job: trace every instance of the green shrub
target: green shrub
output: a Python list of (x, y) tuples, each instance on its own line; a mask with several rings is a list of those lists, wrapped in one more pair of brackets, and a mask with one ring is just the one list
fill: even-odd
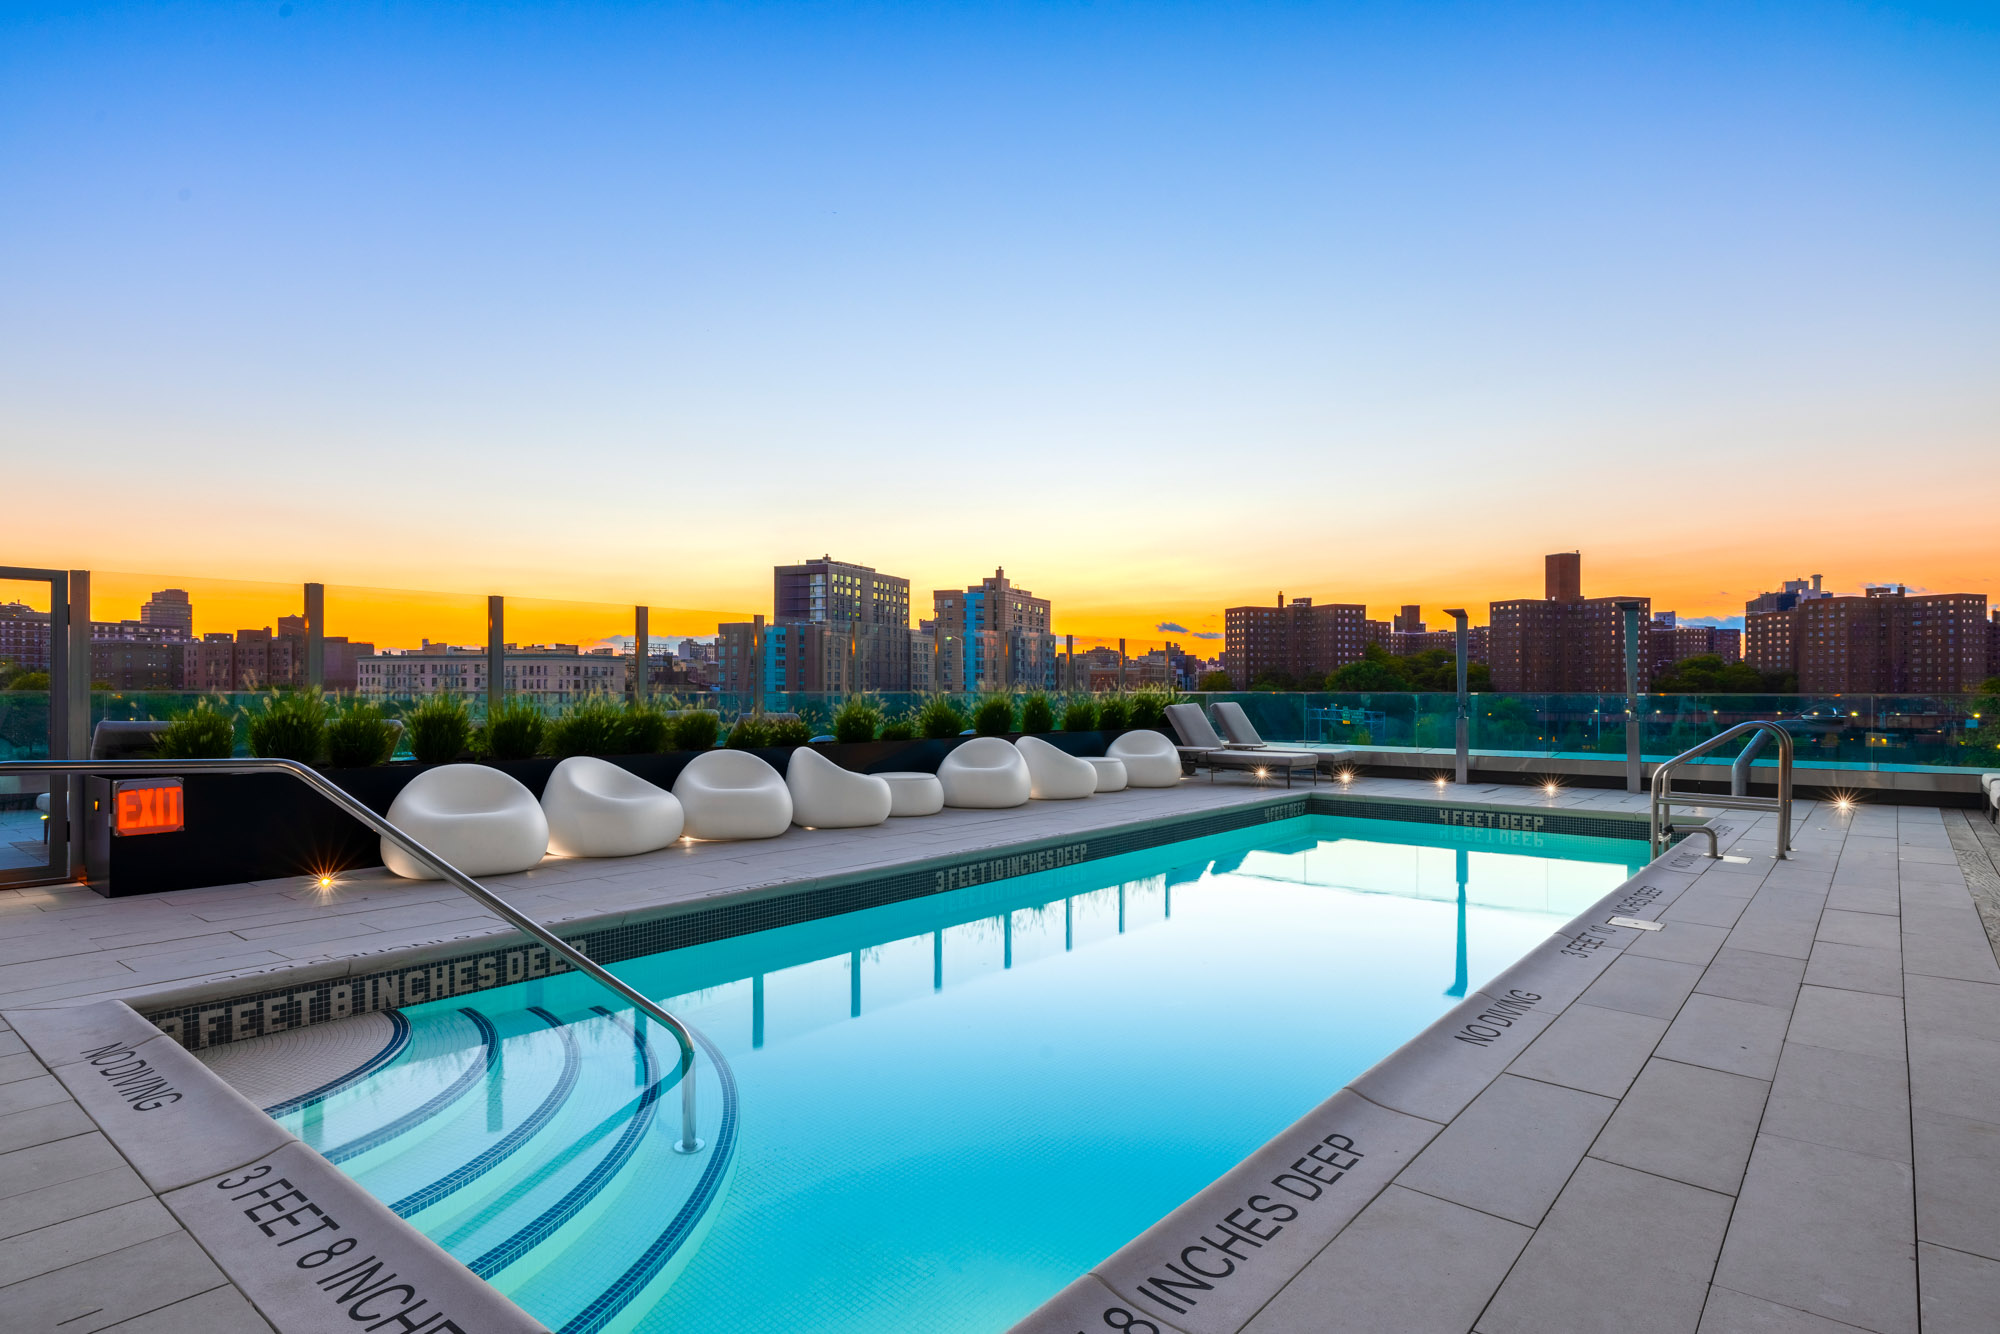
[(859, 743), (874, 740), (885, 720), (883, 710), (877, 702), (863, 695), (849, 695), (832, 718), (832, 734), (838, 742)]
[(680, 712), (670, 719), (670, 746), (676, 750), (708, 750), (714, 747), (720, 731), (720, 717), (711, 710), (697, 709)]
[(480, 734), (481, 748), (489, 758), (497, 760), (515, 760), (531, 758), (541, 753), (547, 733), (547, 722), (539, 707), (526, 699), (509, 699), (490, 712)]
[(1182, 698), (1177, 691), (1165, 687), (1149, 686), (1134, 692), (1130, 699), (1129, 725), (1133, 728), (1157, 729), (1164, 725), (1166, 707), (1182, 702)]
[(429, 696), (403, 717), (410, 750), (417, 761), (426, 764), (448, 763), (460, 759), (472, 742), (473, 730), (468, 706), (463, 698), (453, 694), (442, 693)]
[(1119, 694), (1108, 694), (1098, 704), (1098, 729), (1106, 731), (1123, 731), (1130, 727), (1130, 704), (1126, 696)]
[(5, 687), (10, 690), (25, 691), (48, 691), (50, 687), (50, 675), (45, 669), (21, 672), (13, 676)]
[(813, 724), (805, 718), (775, 718), (768, 722), (766, 745), (776, 747), (800, 746), (808, 744), (816, 734)]
[(1063, 731), (1082, 732), (1096, 730), (1098, 723), (1098, 705), (1089, 695), (1071, 696), (1066, 703), (1062, 720)]
[(548, 725), (545, 744), (549, 752), (560, 758), (588, 755), (605, 755), (626, 753), (628, 737), (627, 717), (624, 709), (607, 695), (595, 694), (565, 707), (556, 719)]
[(925, 738), (933, 739), (946, 738), (958, 735), (966, 729), (967, 723), (965, 716), (947, 695), (931, 695), (919, 710), (915, 719), (917, 731)]
[(370, 702), (356, 700), (349, 703), (326, 728), (326, 748), (329, 766), (336, 768), (361, 768), (387, 762), (391, 757), (395, 742), (395, 733), (380, 707)]
[(642, 704), (634, 702), (628, 704), (624, 719), (625, 728), (624, 753), (649, 754), (659, 752), (666, 747), (670, 733), (669, 715), (661, 708), (650, 703)]
[(914, 739), (917, 735), (917, 724), (913, 715), (905, 714), (885, 723), (880, 730), (879, 739), (887, 741), (905, 741)]
[(263, 711), (251, 719), (248, 731), (251, 754), (258, 757), (286, 759), (308, 764), (319, 762), (327, 743), (327, 707), (321, 692), (316, 688), (290, 692), (274, 692), (266, 697)]
[(1023, 698), (1019, 726), (1024, 733), (1047, 733), (1055, 730), (1055, 719), (1053, 705), (1048, 695), (1041, 691), (1034, 691)]
[(1013, 731), (1015, 724), (1015, 702), (1011, 695), (995, 693), (988, 696), (979, 703), (973, 715), (972, 725), (975, 731), (981, 736), (1003, 735)]
[(211, 700), (202, 699), (189, 709), (171, 714), (167, 726), (157, 741), (157, 755), (165, 759), (194, 759), (229, 758), (234, 754), (235, 728), (233, 717), (218, 711)]
[(770, 723), (760, 715), (743, 715), (732, 727), (724, 743), (727, 748), (743, 750), (766, 747), (770, 744)]

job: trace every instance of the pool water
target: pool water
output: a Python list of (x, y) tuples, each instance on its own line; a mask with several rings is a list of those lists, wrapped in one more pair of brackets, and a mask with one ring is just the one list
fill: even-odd
[(553, 1330), (1000, 1332), (1255, 1149), (1628, 877), (1645, 861), (1645, 843), (1309, 816), (632, 960), (615, 971), (698, 1029), (709, 1048), (697, 1066), (703, 1153), (673, 1153), (679, 1129), (674, 1045), (585, 978), (562, 976), (409, 1008), (403, 1045), (376, 1071), (300, 1106), (275, 1109), (285, 1123)]

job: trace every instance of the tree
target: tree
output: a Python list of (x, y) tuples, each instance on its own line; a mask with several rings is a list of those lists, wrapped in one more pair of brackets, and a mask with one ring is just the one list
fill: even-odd
[(1407, 691), (1412, 688), (1404, 661), (1389, 654), (1376, 643), (1365, 646), (1362, 659), (1339, 667), (1329, 674), (1326, 680), (1326, 689), (1335, 692)]
[(1267, 669), (1256, 677), (1250, 687), (1252, 691), (1269, 692), (1292, 692), (1299, 688), (1297, 680), (1291, 673), (1275, 669)]
[(1724, 662), (1720, 655), (1707, 654), (1687, 658), (1673, 664), (1650, 684), (1650, 693), (1672, 694), (1727, 693), (1787, 693), (1796, 690), (1796, 679), (1788, 673), (1765, 673), (1745, 662)]
[(1199, 679), (1197, 690), (1204, 692), (1227, 692), (1233, 690), (1233, 684), (1227, 672), (1219, 670), (1205, 672)]

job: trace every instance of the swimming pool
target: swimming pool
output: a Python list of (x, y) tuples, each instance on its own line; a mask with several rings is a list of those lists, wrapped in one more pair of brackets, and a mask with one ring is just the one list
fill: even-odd
[(706, 1050), (697, 1067), (704, 1151), (676, 1154), (675, 1047), (586, 979), (562, 975), (408, 1008), (372, 1067), (272, 1112), (381, 1199), (554, 1330), (1001, 1331), (1213, 1179), (1627, 878), (1646, 860), (1645, 843), (1310, 815), (680, 949), (616, 965), (615, 971), (698, 1029)]

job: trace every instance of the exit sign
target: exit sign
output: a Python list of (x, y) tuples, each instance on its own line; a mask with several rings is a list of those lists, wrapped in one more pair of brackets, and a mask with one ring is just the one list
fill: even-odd
[(113, 831), (120, 836), (144, 835), (181, 831), (184, 825), (183, 783), (179, 778), (119, 780), (112, 785)]

